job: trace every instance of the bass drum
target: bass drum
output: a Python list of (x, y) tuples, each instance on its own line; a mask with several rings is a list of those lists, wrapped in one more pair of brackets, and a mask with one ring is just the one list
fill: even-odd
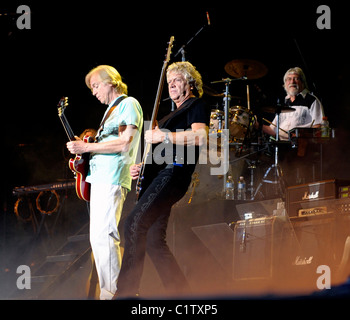
[(253, 113), (249, 110), (241, 106), (235, 106), (230, 108), (229, 113), (229, 120), (230, 138), (232, 141), (237, 140), (243, 140), (247, 134), (248, 128), (251, 132), (253, 130), (256, 120), (256, 118)]

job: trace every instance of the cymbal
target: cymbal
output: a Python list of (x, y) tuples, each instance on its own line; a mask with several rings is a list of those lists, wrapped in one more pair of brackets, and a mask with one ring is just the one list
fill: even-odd
[[(210, 96), (215, 97), (224, 97), (225, 95), (225, 93), (219, 93), (215, 90), (208, 86), (204, 84), (203, 84), (202, 88), (203, 88), (204, 93)], [(244, 99), (240, 96), (236, 96), (230, 95), (230, 98), (233, 99)]]
[(267, 67), (259, 61), (247, 59), (238, 59), (228, 62), (225, 66), (225, 71), (230, 75), (237, 78), (246, 77), (249, 79), (257, 79), (262, 77), (266, 75), (268, 71)]
[(277, 113), (277, 110), (280, 110), (280, 113), (283, 113), (294, 112), (296, 109), (289, 107), (285, 106), (281, 107), (269, 106), (268, 107), (264, 107), (263, 106), (262, 111), (269, 113)]

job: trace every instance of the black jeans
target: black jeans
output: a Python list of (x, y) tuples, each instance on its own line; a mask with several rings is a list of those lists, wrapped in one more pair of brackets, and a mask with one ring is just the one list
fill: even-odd
[(166, 243), (166, 233), (168, 221), (172, 206), (184, 196), (191, 181), (191, 173), (184, 167), (169, 165), (161, 171), (143, 193), (135, 207), (126, 219), (124, 227), (125, 247), (121, 270), (118, 278), (117, 289), (117, 293), (119, 297), (135, 296), (139, 291), (139, 287), (142, 274), (146, 250), (150, 257), (156, 269), (167, 292), (174, 294), (180, 294), (188, 291), (189, 287), (185, 278), (173, 255)]

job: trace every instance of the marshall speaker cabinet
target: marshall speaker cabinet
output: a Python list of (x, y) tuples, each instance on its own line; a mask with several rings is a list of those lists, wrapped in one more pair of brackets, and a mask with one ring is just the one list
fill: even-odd
[(281, 246), (283, 234), (283, 228), (284, 222), (276, 217), (266, 217), (260, 218), (236, 221), (234, 232), (233, 280), (240, 280), (267, 279), (272, 277), (276, 270), (274, 270), (280, 256)]
[(288, 213), (289, 217), (300, 217), (312, 215), (318, 215), (330, 213), (330, 205), (334, 199), (338, 198), (339, 188), (342, 186), (349, 186), (350, 182), (346, 181), (333, 179), (334, 180), (327, 180), (305, 184), (288, 187), (286, 201)]

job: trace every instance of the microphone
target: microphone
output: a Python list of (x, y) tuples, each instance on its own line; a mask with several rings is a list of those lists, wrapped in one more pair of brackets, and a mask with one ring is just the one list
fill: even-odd
[(206, 14), (208, 25), (209, 27), (211, 23), (210, 22), (209, 12), (207, 10)]
[(247, 221), (245, 220), (244, 224), (244, 228), (243, 230), (241, 242), (239, 247), (239, 251), (242, 253), (245, 253), (246, 251), (246, 240), (247, 236), (246, 231), (247, 231), (246, 229), (246, 225)]

